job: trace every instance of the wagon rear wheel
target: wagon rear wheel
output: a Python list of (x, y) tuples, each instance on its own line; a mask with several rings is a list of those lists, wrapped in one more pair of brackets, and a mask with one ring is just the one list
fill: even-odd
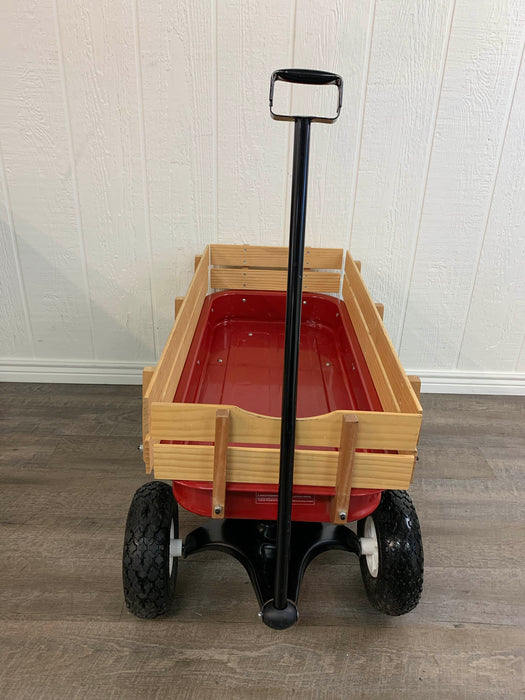
[(153, 481), (145, 484), (137, 490), (131, 502), (126, 525), (123, 553), (123, 585), (126, 604), (131, 613), (140, 618), (153, 618), (168, 612), (174, 596), (177, 573), (177, 560), (170, 552), (170, 541), (178, 539), (178, 508), (171, 487), (161, 481)]
[(357, 531), (361, 544), (360, 566), (363, 580), (369, 601), (376, 609), (393, 616), (405, 614), (415, 608), (420, 599), (423, 582), (423, 548), (419, 523), (415, 509), (407, 491), (388, 490), (383, 492), (379, 506), (372, 514), (365, 519), (358, 521)]

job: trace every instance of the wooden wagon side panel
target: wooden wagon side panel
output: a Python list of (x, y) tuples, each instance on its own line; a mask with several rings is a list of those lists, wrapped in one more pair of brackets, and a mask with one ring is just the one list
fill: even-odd
[(345, 288), (350, 289), (359, 307), (366, 325), (366, 334), (372, 341), (381, 360), (387, 378), (401, 411), (422, 413), (422, 407), (416, 395), (404, 370), (385, 327), (377, 306), (373, 302), (359, 270), (351, 255), (347, 252), (345, 262), (345, 272), (343, 284), (343, 296)]
[(151, 457), (149, 449), (150, 437), (150, 405), (156, 401), (170, 401), (176, 390), (193, 337), (204, 301), (209, 289), (209, 247), (207, 247), (200, 260), (184, 300), (176, 315), (176, 319), (160, 358), (143, 397), (143, 437), (144, 457), (148, 470), (151, 470)]
[[(249, 267), (287, 269), (288, 259), (288, 247), (253, 246), (213, 244), (210, 248), (210, 262), (211, 266), (235, 267)], [(305, 247), (304, 266), (309, 269), (336, 270), (341, 270), (343, 265), (343, 249), (315, 248)]]
[[(211, 269), (210, 280), (212, 289), (234, 289), (284, 291), (287, 287), (288, 248), (284, 247), (247, 246), (237, 245), (217, 245), (211, 245), (210, 258)], [(309, 292), (338, 294), (340, 289), (343, 249), (305, 248), (303, 290)]]
[(399, 404), (393, 390), (380, 354), (370, 333), (365, 318), (358, 302), (345, 276), (343, 283), (342, 296), (349, 314), (368, 368), (383, 409), (385, 411), (400, 412)]
[[(217, 409), (228, 409), (230, 417), (230, 444), (280, 445), (281, 420), (247, 411), (235, 406), (202, 404), (152, 403), (151, 408), (151, 436), (155, 441), (162, 440), (197, 442), (213, 442), (215, 438), (216, 415)], [(296, 426), (296, 445), (307, 447), (326, 447), (331, 448), (339, 446), (343, 416), (350, 413), (356, 416), (359, 422), (356, 449), (412, 451), (416, 450), (421, 421), (420, 414), (408, 414), (354, 411), (336, 411), (319, 416), (298, 419)]]
[[(270, 269), (232, 268), (214, 268), (210, 272), (211, 285), (212, 289), (226, 289), (282, 291), (287, 290), (287, 271)], [(303, 290), (307, 292), (328, 293), (339, 293), (341, 273), (333, 272), (305, 271), (303, 278)]]
[[(196, 271), (186, 296), (178, 308), (174, 325), (155, 371), (148, 367), (144, 375), (144, 456), (149, 472), (154, 466), (156, 478), (200, 480), (211, 481), (219, 463), (215, 447), (218, 410), (228, 412), (228, 440), (221, 450), (227, 480), (251, 483), (277, 483), (281, 419), (255, 414), (233, 406), (170, 403), (179, 381), (208, 288), (263, 289), (286, 289), (288, 249), (257, 246), (235, 246), (211, 245), (196, 261)], [(377, 307), (373, 302), (361, 277), (358, 263), (347, 253), (342, 288), (342, 296), (351, 318), (380, 399), (384, 412), (352, 412), (357, 424), (353, 438), (352, 488), (407, 488), (412, 475), (421, 422), (421, 407), (388, 336)], [(297, 420), (296, 484), (336, 486), (339, 456), (332, 448), (340, 446), (342, 425), (349, 412), (337, 411), (326, 415)], [(310, 249), (305, 250), (304, 291), (339, 292), (344, 251), (337, 249)], [(209, 445), (167, 444), (160, 441), (201, 442)], [(315, 451), (303, 449), (317, 446)]]
[[(215, 446), (159, 444), (153, 446), (154, 454), (155, 476), (160, 479), (213, 481)], [(353, 461), (352, 488), (385, 489), (403, 489), (408, 487), (411, 479), (414, 456), (408, 455), (377, 453), (356, 452)], [(239, 447), (228, 447), (227, 455), (226, 480), (230, 482), (277, 484), (279, 479), (279, 449)], [(295, 450), (294, 485), (335, 487), (338, 467), (338, 451)]]

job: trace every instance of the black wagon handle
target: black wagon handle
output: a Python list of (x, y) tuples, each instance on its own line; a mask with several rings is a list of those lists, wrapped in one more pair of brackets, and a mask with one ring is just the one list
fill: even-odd
[[(316, 121), (328, 123), (335, 121), (341, 108), (342, 92), (342, 79), (338, 75), (322, 71), (287, 69), (272, 73), (270, 91), (270, 110), (273, 118), (295, 121), (288, 267), (286, 305), (284, 363), (282, 397), (280, 453), (274, 584), (274, 598), (264, 604), (261, 613), (262, 619), (268, 626), (278, 629), (286, 629), (297, 621), (297, 609), (295, 604), (288, 596), (290, 558), (293, 482), (297, 403), (299, 352), (304, 262), (305, 228), (311, 122)], [(304, 116), (283, 116), (274, 114), (272, 107), (274, 85), (277, 80), (297, 83), (316, 84), (336, 84), (339, 91), (339, 104), (336, 117), (331, 118)]]
[(342, 78), (337, 74), (329, 72), (309, 69), (280, 69), (273, 72), (271, 77), (269, 99), (271, 117), (277, 120), (294, 121), (298, 116), (279, 114), (273, 111), (273, 101), (275, 82), (280, 81), (297, 84), (318, 85), (336, 85), (338, 88), (338, 99), (336, 115), (333, 117), (310, 116), (311, 121), (327, 123), (333, 123), (339, 116), (342, 104), (343, 82)]

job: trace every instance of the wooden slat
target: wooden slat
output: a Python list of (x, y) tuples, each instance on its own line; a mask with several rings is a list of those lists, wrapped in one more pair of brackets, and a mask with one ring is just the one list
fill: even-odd
[(226, 484), (227, 462), (229, 435), (229, 410), (222, 408), (216, 410), (215, 440), (214, 449), (213, 472), (212, 509), (212, 518), (216, 519), (220, 518), (224, 518), (225, 506)]
[[(152, 435), (155, 439), (202, 442), (213, 442), (215, 431), (215, 417), (217, 408), (228, 408), (230, 412), (230, 443), (241, 444), (278, 445), (280, 441), (281, 420), (247, 411), (235, 406), (207, 405), (203, 404), (153, 403), (151, 407), (151, 423)], [(410, 414), (352, 411), (358, 417), (359, 423), (356, 448), (365, 449), (392, 450), (412, 450), (416, 448), (422, 417), (418, 414)], [(302, 446), (335, 447), (339, 446), (342, 416), (348, 412), (336, 411), (321, 416), (297, 419), (296, 428), (296, 445)]]
[(194, 258), (194, 271), (196, 271), (199, 265), (202, 258), (202, 255), (196, 255)]
[[(155, 477), (161, 479), (213, 481), (214, 446), (159, 444), (154, 444)], [(414, 458), (408, 455), (356, 452), (354, 460), (352, 487), (359, 488), (403, 489), (409, 486)], [(227, 482), (277, 484), (279, 475), (279, 450), (241, 447), (228, 447)], [(295, 450), (294, 484), (335, 487), (338, 464), (338, 451)]]
[(202, 306), (208, 290), (209, 246), (205, 251), (171, 331), (143, 400), (143, 442), (145, 451), (150, 439), (150, 404), (154, 401), (170, 401), (174, 395), (194, 333)]
[(184, 301), (184, 297), (176, 297), (175, 300), (175, 319), (176, 319)]
[[(280, 247), (227, 245), (213, 244), (211, 248), (211, 265), (239, 267), (287, 268), (288, 262), (288, 247)], [(343, 249), (314, 248), (306, 247), (304, 259), (305, 268), (330, 270), (331, 269), (341, 269), (343, 262)]]
[(156, 368), (149, 391), (147, 393), (146, 398), (165, 400), (170, 400), (174, 394), (186, 357), (206, 294), (208, 290), (208, 256), (207, 251), (202, 259), (190, 285), (168, 339)]
[[(264, 270), (229, 268), (216, 268), (211, 270), (211, 288), (216, 289), (279, 290), (287, 290), (287, 270)], [(327, 272), (305, 271), (303, 279), (303, 290), (312, 292), (329, 293), (338, 293), (340, 288), (340, 273), (334, 272)]]
[(333, 523), (339, 523), (347, 521), (348, 509), (351, 492), (353, 472), (353, 468), (357, 438), (358, 420), (356, 414), (345, 414), (342, 421), (340, 447), (339, 445), (338, 462), (335, 487), (336, 492), (331, 504), (331, 519)]
[[(166, 347), (172, 350), (171, 359), (172, 363), (171, 370), (168, 375), (160, 399), (164, 401), (171, 401), (174, 395), (180, 378), (199, 318), (204, 301), (208, 291), (208, 261), (203, 257), (182, 305)], [(173, 341), (173, 347), (169, 347)], [(162, 359), (162, 354), (159, 363)]]
[(349, 313), (364, 356), (384, 411), (390, 411), (395, 412), (399, 411), (399, 405), (395, 396), (380, 355), (377, 349), (375, 342), (370, 333), (357, 300), (350, 286), (348, 279), (345, 274), (343, 285), (343, 298), (346, 306)]
[(345, 273), (362, 313), (370, 335), (376, 346), (385, 369), (390, 384), (394, 392), (401, 411), (406, 412), (422, 412), (421, 406), (409, 382), (377, 309), (371, 297), (352, 257), (347, 252), (345, 263)]
[(376, 301), (375, 306), (382, 321), (384, 318), (384, 304), (377, 302)]
[(359, 260), (354, 260), (354, 262), (358, 270), (361, 272), (362, 266), (361, 261)]

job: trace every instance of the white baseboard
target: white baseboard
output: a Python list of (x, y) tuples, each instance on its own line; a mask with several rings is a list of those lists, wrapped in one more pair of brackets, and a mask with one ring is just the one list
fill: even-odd
[(142, 367), (155, 362), (131, 362), (101, 361), (39, 360), (41, 361), (8, 359), (0, 361), (0, 381), (21, 382), (66, 383), (95, 384), (117, 384), (140, 385), (142, 381)]
[(483, 394), (502, 395), (525, 395), (525, 373), (498, 373), (461, 371), (415, 370), (407, 370), (408, 375), (416, 374), (420, 377), (422, 384), (421, 389), (423, 393)]
[[(89, 383), (96, 384), (142, 384), (142, 370), (145, 365), (154, 364), (153, 360), (141, 362), (92, 361), (42, 360), (38, 361), (5, 359), (0, 361), (0, 381), (21, 382)], [(452, 371), (442, 371), (409, 369), (406, 373), (418, 375), (422, 380), (422, 392), (431, 393), (525, 395), (525, 373), (495, 373)]]

